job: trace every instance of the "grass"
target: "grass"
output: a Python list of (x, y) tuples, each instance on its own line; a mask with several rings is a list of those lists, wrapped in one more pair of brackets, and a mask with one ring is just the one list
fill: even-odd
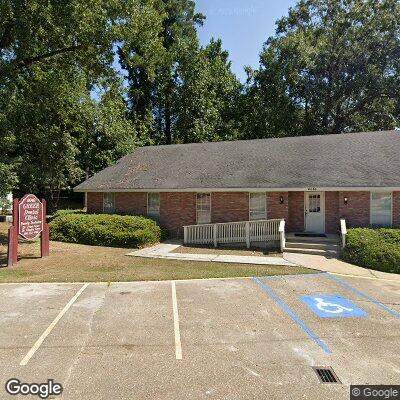
[(202, 246), (181, 246), (171, 252), (176, 253), (180, 253), (203, 254), (228, 255), (251, 256), (258, 256), (279, 257), (283, 255), (276, 251), (272, 251), (267, 249), (253, 248), (249, 249), (237, 247), (238, 248), (231, 247), (227, 247), (213, 248)]
[(0, 223), (0, 282), (93, 282), (102, 281), (106, 282), (121, 281), (164, 280), (206, 278), (219, 278), (307, 273), (315, 271), (302, 267), (290, 267), (202, 262), (141, 258), (126, 256), (128, 249), (81, 245), (57, 242), (50, 242), (50, 256), (46, 258), (40, 258), (40, 251), (39, 242), (20, 243), (19, 253), (20, 259), (14, 267), (6, 268), (7, 238), (7, 229), (9, 225), (5, 223)]

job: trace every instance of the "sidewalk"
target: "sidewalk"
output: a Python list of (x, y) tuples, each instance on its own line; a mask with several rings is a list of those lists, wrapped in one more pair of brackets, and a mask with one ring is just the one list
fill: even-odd
[(229, 263), (250, 264), (267, 265), (290, 266), (294, 266), (298, 265), (281, 257), (245, 256), (233, 255), (197, 254), (175, 253), (172, 251), (181, 246), (181, 244), (167, 242), (154, 246), (138, 250), (127, 254), (127, 255), (136, 257), (155, 258), (196, 261)]
[(172, 241), (162, 243), (157, 245), (128, 253), (127, 255), (137, 257), (182, 260), (211, 262), (234, 263), (266, 265), (291, 266), (302, 266), (320, 271), (328, 272), (337, 274), (361, 277), (372, 279), (383, 279), (398, 282), (400, 283), (400, 275), (377, 271), (359, 267), (334, 258), (327, 258), (323, 256), (294, 253), (283, 253), (283, 257), (246, 256), (234, 255), (199, 254), (177, 253), (172, 252), (182, 245), (180, 242)]
[(283, 258), (295, 264), (318, 270), (337, 274), (350, 275), (375, 279), (386, 279), (400, 282), (400, 275), (398, 274), (387, 273), (359, 267), (334, 258), (327, 258), (323, 256), (295, 253), (284, 253)]

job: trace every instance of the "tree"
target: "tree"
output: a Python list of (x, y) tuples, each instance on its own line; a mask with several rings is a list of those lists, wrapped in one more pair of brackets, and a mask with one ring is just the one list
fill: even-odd
[(241, 85), (231, 70), (231, 65), (228, 52), (223, 50), (221, 40), (213, 40), (204, 48), (199, 49), (195, 52), (191, 51), (185, 52), (182, 62), (178, 64), (177, 71), (178, 76), (174, 115), (176, 115), (175, 134), (175, 141), (184, 143), (208, 141), (233, 140), (238, 137), (238, 121), (240, 112), (237, 106), (241, 93)]
[(36, 77), (20, 84), (18, 96), (13, 97), (6, 109), (7, 119), (0, 127), (11, 134), (15, 139), (13, 154), (17, 161), (15, 165), (19, 178), (19, 189), (20, 193), (33, 192), (42, 194), (51, 200), (51, 206), (56, 207), (60, 191), (68, 187), (82, 178), (100, 170), (132, 150), (136, 142), (135, 132), (130, 122), (126, 117), (126, 106), (123, 99), (120, 85), (117, 80), (112, 87), (106, 87), (98, 100), (94, 100), (87, 88), (87, 77), (73, 66), (69, 71), (65, 68), (59, 71), (41, 72), (40, 68), (32, 67)]
[(177, 72), (178, 63), (182, 62), (183, 53), (190, 52), (195, 53), (199, 48), (197, 36), (196, 26), (202, 24), (204, 19), (203, 15), (195, 12), (195, 3), (190, 0), (161, 0), (154, 5), (163, 21), (157, 26), (159, 30), (158, 35), (161, 39), (162, 49), (157, 49), (158, 53), (152, 53), (148, 47), (137, 41), (124, 41), (119, 48), (120, 61), (123, 68), (127, 71), (131, 116), (141, 137), (144, 141), (147, 135), (151, 142), (171, 144), (174, 139), (174, 128), (176, 120), (174, 113), (174, 101), (176, 94), (178, 77)]
[(51, 0), (44, 2), (36, 0), (27, 2), (20, 0), (15, 1), (7, 0), (0, 0), (0, 85), (5, 85), (20, 75), (27, 75), (33, 65), (39, 64), (46, 67), (53, 66), (61, 67), (68, 64), (74, 64), (88, 73), (92, 76), (106, 76), (113, 73), (111, 67), (115, 54), (115, 44), (122, 40), (153, 41), (156, 36), (150, 26), (157, 25), (160, 18), (153, 4), (159, 0), (128, 0), (124, 1), (116, 0), (90, 0), (86, 1), (74, 0), (57, 1)]
[(64, 70), (43, 73), (40, 68), (32, 67), (34, 72), (34, 78), (20, 81), (17, 94), (9, 99), (6, 109), (6, 118), (0, 128), (16, 138), (13, 150), (8, 153), (15, 159), (14, 168), (18, 172), (19, 182), (19, 192), (23, 193), (30, 192), (41, 194), (51, 198), (63, 188), (68, 187), (71, 182), (75, 182), (80, 176), (80, 171), (75, 159), (78, 150), (71, 134), (74, 125), (79, 116), (75, 108), (80, 92), (80, 82), (76, 78), (76, 70), (71, 71), (68, 76)]
[(17, 174), (13, 165), (13, 159), (9, 157), (9, 153), (11, 149), (13, 149), (15, 145), (14, 141), (14, 137), (8, 132), (2, 129), (1, 128), (4, 124), (6, 117), (4, 112), (3, 101), (4, 99), (0, 98), (0, 153), (2, 156), (0, 163), (0, 197), (5, 195), (12, 191), (17, 184), (18, 180)]
[(392, 129), (399, 123), (400, 3), (396, 0), (302, 0), (283, 18), (277, 22), (276, 35), (267, 40), (260, 57), (260, 68), (251, 75), (247, 89), (247, 110), (255, 110), (245, 124), (247, 137), (263, 137), (269, 133), (276, 135), (297, 135), (335, 133), (354, 131)]
[[(118, 0), (93, 0), (82, 2), (77, 0), (57, 1), (22, 1), (0, 0), (0, 123), (1, 147), (4, 157), (0, 163), (0, 179), (1, 191), (16, 187), (17, 177), (19, 181), (19, 191), (32, 191), (51, 196), (81, 179), (83, 165), (91, 171), (104, 166), (132, 148), (134, 131), (125, 114), (126, 107), (120, 93), (120, 85), (115, 85), (117, 73), (113, 67), (116, 46), (122, 39), (132, 41), (151, 41), (154, 49), (160, 41), (156, 32), (142, 38), (142, 33), (160, 20), (152, 1), (130, 0), (122, 2)], [(88, 166), (84, 163), (85, 141), (83, 126), (92, 134), (90, 151), (94, 161)], [(90, 96), (98, 86), (104, 87), (106, 92), (98, 105)], [(93, 149), (93, 143), (99, 146)]]
[(236, 121), (238, 113), (235, 107), (240, 96), (241, 86), (232, 72), (227, 52), (223, 50), (221, 40), (213, 41), (204, 48), (200, 48), (196, 27), (203, 24), (205, 16), (195, 13), (194, 1), (182, 0), (165, 0), (158, 3), (162, 17), (162, 23), (159, 27), (159, 35), (162, 40), (162, 51), (149, 54), (149, 49), (139, 42), (124, 42), (119, 49), (121, 64), (127, 72), (129, 87), (130, 115), (142, 140), (157, 144), (206, 141), (211, 140), (229, 140), (237, 137)]
[(4, 196), (11, 192), (16, 185), (17, 185), (18, 179), (17, 175), (13, 168), (12, 164), (10, 162), (6, 163), (2, 162), (0, 164), (0, 197)]
[(99, 99), (94, 101), (87, 93), (84, 101), (80, 102), (78, 113), (80, 116), (79, 125), (74, 126), (73, 132), (78, 150), (77, 161), (80, 168), (85, 174), (85, 178), (89, 177), (93, 174), (103, 169), (134, 149), (138, 143), (136, 132), (132, 123), (127, 117), (127, 107), (123, 97), (124, 93), (120, 82), (116, 80), (111, 87), (107, 87), (98, 93)]

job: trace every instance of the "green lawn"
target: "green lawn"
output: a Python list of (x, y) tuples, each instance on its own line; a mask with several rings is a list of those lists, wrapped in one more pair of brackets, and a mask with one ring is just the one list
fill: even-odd
[(126, 256), (128, 249), (90, 246), (56, 242), (50, 242), (50, 256), (43, 259), (39, 258), (39, 243), (21, 243), (20, 248), (21, 260), (12, 268), (6, 267), (6, 224), (0, 224), (0, 282), (96, 282), (159, 280), (172, 280), (202, 278), (218, 278), (306, 273), (315, 271), (301, 267), (290, 267), (202, 262), (141, 258)]

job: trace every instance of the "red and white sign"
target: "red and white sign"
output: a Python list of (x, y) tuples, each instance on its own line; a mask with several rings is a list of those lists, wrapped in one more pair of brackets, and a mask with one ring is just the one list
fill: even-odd
[(40, 235), (43, 230), (44, 217), (43, 214), (43, 204), (35, 195), (31, 194), (26, 194), (21, 200), (19, 204), (19, 211), (18, 232), (22, 237), (28, 240), (34, 240)]

